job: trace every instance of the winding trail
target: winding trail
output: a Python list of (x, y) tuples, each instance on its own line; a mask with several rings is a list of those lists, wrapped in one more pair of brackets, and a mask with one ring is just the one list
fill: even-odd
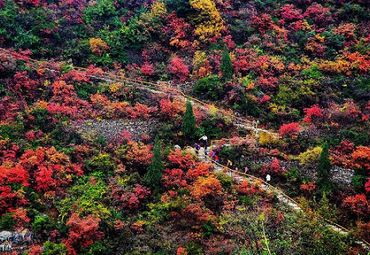
[[(116, 74), (112, 72), (105, 72), (101, 74), (89, 74), (90, 70), (82, 67), (73, 67), (73, 70), (77, 71), (84, 72), (86, 77), (110, 83), (121, 83), (125, 85), (144, 90), (146, 90), (154, 94), (170, 95), (175, 98), (183, 100), (190, 100), (198, 107), (204, 110), (208, 110), (213, 105), (193, 97), (185, 93), (177, 86), (176, 88), (167, 82), (162, 82), (156, 83), (128, 78), (121, 74)], [(303, 212), (303, 210), (295, 200), (287, 195), (280, 189), (271, 185), (260, 178), (234, 170), (213, 160), (205, 154), (204, 149), (202, 150), (198, 156), (201, 161), (209, 162), (213, 164), (215, 172), (219, 171), (226, 172), (234, 181), (238, 183), (244, 180), (260, 183), (260, 188), (265, 191), (270, 192), (274, 192), (279, 201), (287, 205), (293, 210), (299, 212)], [(261, 132), (267, 133), (276, 137), (280, 136), (274, 131), (261, 128), (258, 127), (258, 123), (254, 120), (243, 117), (237, 116), (232, 110), (223, 108), (222, 106), (217, 106), (218, 112), (233, 119), (233, 124), (246, 130), (252, 131), (257, 134)], [(22, 60), (30, 64), (36, 69), (40, 67), (51, 72), (60, 72), (59, 70), (53, 69), (45, 66), (48, 62), (33, 59), (23, 54), (8, 49), (0, 48), (0, 53), (1, 53), (7, 56)], [(341, 234), (346, 235), (350, 234), (350, 230), (327, 219), (319, 217), (326, 222), (328, 227), (334, 231)], [(370, 250), (370, 243), (364, 240), (355, 242), (367, 250)]]
[[(225, 173), (232, 178), (234, 182), (239, 183), (245, 180), (253, 183), (257, 183), (260, 189), (266, 192), (273, 192), (278, 200), (280, 202), (286, 205), (294, 211), (304, 213), (304, 210), (300, 207), (299, 203), (292, 198), (281, 190), (281, 189), (270, 184), (258, 177), (235, 170), (227, 166), (221, 164), (217, 162), (208, 156), (205, 152), (203, 147), (199, 150), (198, 158), (200, 161), (207, 162), (213, 164), (214, 172), (221, 172)], [(351, 231), (348, 229), (330, 220), (317, 215), (321, 220), (325, 222), (327, 227), (333, 231), (343, 235), (349, 235)], [(359, 240), (355, 242), (366, 250), (370, 252), (370, 243), (365, 240)]]
[[(154, 94), (161, 94), (168, 95), (181, 100), (189, 100), (198, 107), (203, 110), (207, 110), (212, 106), (217, 108), (217, 112), (232, 119), (234, 125), (249, 131), (253, 131), (257, 133), (262, 132), (268, 133), (275, 136), (279, 136), (276, 132), (258, 127), (258, 122), (252, 119), (238, 116), (231, 110), (219, 105), (217, 106), (211, 103), (200, 100), (189, 95), (180, 89), (181, 85), (175, 87), (170, 83), (161, 81), (156, 83), (128, 78), (121, 74), (117, 74), (112, 72), (106, 72), (99, 74), (89, 74), (91, 70), (81, 67), (72, 67), (74, 71), (84, 72), (86, 77), (110, 83), (119, 83), (136, 88), (149, 91)], [(32, 65), (33, 68), (37, 69), (41, 66), (45, 70), (58, 73), (61, 71), (44, 66), (49, 62), (45, 61), (41, 61), (33, 59), (25, 55), (8, 49), (0, 48), (0, 53), (1, 53), (9, 57), (20, 59)]]

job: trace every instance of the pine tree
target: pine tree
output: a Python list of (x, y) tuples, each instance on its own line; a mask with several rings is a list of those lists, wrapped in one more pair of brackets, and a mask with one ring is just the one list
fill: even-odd
[(184, 135), (186, 139), (190, 140), (194, 139), (195, 136), (197, 131), (196, 126), (196, 119), (194, 114), (193, 111), (192, 105), (190, 101), (187, 101), (186, 104), (186, 111), (183, 117), (182, 124), (182, 130)]
[(162, 149), (160, 140), (156, 137), (153, 149), (153, 155), (150, 166), (149, 165), (147, 173), (144, 176), (144, 183), (148, 186), (156, 190), (157, 190), (161, 187), (162, 171), (164, 170), (164, 166), (162, 160), (162, 156), (161, 151)]
[(225, 81), (232, 79), (233, 75), (233, 68), (230, 56), (228, 51), (226, 50), (225, 49), (222, 55), (221, 64), (221, 66), (222, 76)]
[(329, 192), (331, 191), (330, 170), (331, 166), (329, 156), (329, 147), (328, 143), (324, 143), (321, 154), (320, 155), (318, 168), (317, 177), (318, 177), (317, 182), (320, 192)]

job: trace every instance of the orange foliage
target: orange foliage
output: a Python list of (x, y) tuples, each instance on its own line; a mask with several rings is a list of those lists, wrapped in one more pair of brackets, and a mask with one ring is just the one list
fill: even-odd
[(236, 190), (237, 190), (239, 194), (246, 195), (252, 195), (258, 192), (259, 191), (259, 187), (253, 184), (252, 184), (246, 180), (243, 180), (241, 183), (236, 186)]
[(350, 53), (346, 52), (348, 53), (345, 53), (340, 57), (334, 61), (328, 60), (322, 61), (318, 65), (319, 69), (323, 71), (335, 73), (342, 73), (347, 75), (351, 75), (353, 71), (358, 71), (362, 73), (367, 73), (370, 69), (370, 61), (369, 57), (365, 55), (362, 55), (358, 52)]
[(187, 249), (181, 246), (177, 248), (176, 255), (188, 255)]
[(300, 185), (300, 189), (305, 192), (309, 193), (313, 192), (316, 188), (316, 184), (313, 182), (308, 182)]
[(346, 37), (346, 39), (351, 39), (355, 38), (355, 36), (356, 24), (350, 23), (346, 23), (339, 25), (337, 28), (333, 29), (333, 32), (336, 34), (342, 35)]
[(362, 55), (358, 52), (353, 52), (355, 53), (348, 53), (344, 54), (346, 58), (350, 61), (354, 69), (358, 69), (361, 72), (366, 73), (370, 71), (370, 60), (369, 56)]
[(13, 219), (16, 223), (17, 229), (24, 229), (24, 227), (30, 222), (30, 218), (27, 215), (27, 209), (23, 208), (18, 208), (9, 211), (12, 213), (12, 217)]
[(192, 167), (195, 163), (195, 161), (194, 156), (188, 153), (184, 152), (179, 149), (174, 149), (176, 150), (171, 151), (168, 156), (168, 160), (176, 167), (186, 170)]
[(126, 110), (128, 115), (132, 118), (142, 118), (147, 119), (151, 116), (149, 115), (157, 110), (156, 109), (155, 107), (149, 107), (146, 105), (140, 103), (136, 103), (134, 107), (127, 107), (127, 109)]
[(195, 182), (193, 186), (193, 188), (191, 192), (192, 196), (197, 199), (201, 199), (209, 195), (221, 195), (222, 193), (222, 186), (220, 182), (216, 177), (212, 176), (207, 176), (209, 177), (199, 177)]
[(73, 213), (69, 219), (66, 224), (69, 228), (68, 237), (65, 241), (67, 247), (71, 247), (78, 248), (81, 246), (83, 247), (87, 247), (94, 243), (96, 240), (100, 240), (103, 236), (103, 232), (99, 231), (99, 227), (100, 219), (96, 218), (91, 215), (87, 216), (88, 217), (80, 218), (77, 213)]
[(117, 117), (125, 115), (127, 111), (128, 106), (128, 102), (113, 102), (109, 100), (106, 96), (99, 94), (95, 94), (90, 96), (90, 99), (92, 103), (94, 108), (98, 110), (98, 114), (101, 115), (109, 117), (113, 117), (113, 116)]
[(202, 224), (214, 220), (215, 216), (213, 214), (209, 209), (204, 208), (203, 209), (201, 205), (192, 203), (186, 206), (184, 210), (182, 212), (183, 217), (186, 218), (186, 222), (187, 226), (191, 225)]
[(95, 54), (100, 56), (109, 49), (109, 47), (106, 42), (105, 42), (100, 38), (90, 38), (89, 40), (90, 50)]
[(164, 116), (172, 118), (178, 115), (179, 114), (184, 112), (185, 108), (185, 107), (184, 103), (176, 99), (172, 101), (170, 99), (166, 98), (160, 100), (160, 111)]
[(345, 198), (343, 203), (345, 207), (347, 207), (351, 209), (355, 214), (360, 215), (367, 215), (370, 211), (370, 205), (367, 199), (365, 194), (357, 194), (353, 196), (349, 196)]
[(358, 168), (363, 168), (368, 171), (370, 172), (370, 147), (360, 146), (359, 145), (353, 153), (352, 152), (352, 157), (354, 161), (354, 166)]
[(163, 175), (162, 180), (165, 187), (168, 188), (172, 187), (177, 188), (183, 188), (188, 186), (187, 182), (185, 179), (185, 175), (182, 169), (166, 169), (163, 173)]
[(126, 154), (125, 157), (127, 160), (133, 163), (141, 163), (139, 164), (149, 165), (151, 159), (153, 155), (151, 151), (151, 147), (150, 145), (146, 145), (140, 142), (129, 141), (127, 144), (128, 145), (128, 149)]
[(209, 175), (210, 171), (210, 170), (212, 167), (212, 165), (208, 163), (203, 163), (203, 162), (198, 164), (193, 168), (192, 168), (186, 173), (186, 177), (191, 180), (194, 180), (201, 176), (205, 176)]
[[(34, 181), (34, 188), (38, 191), (47, 191), (54, 190), (59, 187), (64, 186), (71, 183), (73, 175), (82, 175), (83, 172), (80, 165), (74, 164), (72, 163), (67, 155), (61, 152), (59, 152), (53, 147), (48, 148), (46, 147), (40, 147), (35, 150), (26, 150), (20, 159), (20, 164), (30, 173), (31, 177)], [(64, 191), (61, 188), (60, 191)]]

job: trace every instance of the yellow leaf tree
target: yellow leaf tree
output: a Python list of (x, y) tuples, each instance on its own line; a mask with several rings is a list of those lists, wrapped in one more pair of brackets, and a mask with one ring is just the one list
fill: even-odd
[(208, 41), (210, 38), (220, 36), (221, 32), (224, 28), (224, 23), (220, 14), (216, 7), (216, 6), (213, 0), (190, 0), (190, 4), (192, 8), (198, 11), (200, 13), (196, 17), (195, 21), (199, 24), (197, 26), (195, 29), (195, 35), (198, 36), (201, 41)]

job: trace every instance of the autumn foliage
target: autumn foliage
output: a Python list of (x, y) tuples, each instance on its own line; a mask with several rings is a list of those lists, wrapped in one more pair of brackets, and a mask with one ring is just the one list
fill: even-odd
[[(27, 0), (0, 1), (0, 231), (17, 234), (8, 240), (1, 240), (0, 249), (11, 243), (14, 254), (178, 254), (367, 254), (357, 240), (369, 241), (370, 150), (369, 123), (370, 114), (369, 87), (370, 56), (369, 3), (364, 0), (342, 1), (183, 0), (65, 1)], [(324, 217), (350, 230), (350, 238), (326, 229)], [(221, 165), (212, 162), (195, 148), (203, 135), (209, 137), (207, 154)], [(283, 206), (288, 199), (283, 192), (305, 210), (299, 215)], [(269, 176), (273, 190), (262, 184)], [(222, 165), (227, 163), (235, 175), (231, 175)], [(26, 235), (32, 232), (28, 241), (18, 241)]]
[(168, 65), (168, 71), (180, 82), (182, 82), (186, 81), (190, 73), (189, 68), (180, 57), (176, 56), (174, 56), (170, 61)]
[(220, 181), (216, 178), (212, 176), (208, 176), (210, 177), (200, 177), (195, 181), (194, 186), (192, 191), (192, 195), (197, 199), (201, 199), (208, 196), (214, 196), (221, 195), (222, 193), (222, 187)]
[(279, 134), (284, 137), (292, 137), (296, 135), (300, 132), (301, 129), (299, 123), (294, 122), (292, 123), (284, 124), (280, 126), (279, 130)]
[(68, 249), (70, 254), (77, 254), (76, 250), (80, 247), (88, 247), (96, 241), (103, 238), (103, 233), (99, 229), (100, 219), (89, 215), (87, 217), (81, 218), (77, 213), (73, 213), (68, 220), (66, 225), (69, 227), (68, 238), (64, 241)]

